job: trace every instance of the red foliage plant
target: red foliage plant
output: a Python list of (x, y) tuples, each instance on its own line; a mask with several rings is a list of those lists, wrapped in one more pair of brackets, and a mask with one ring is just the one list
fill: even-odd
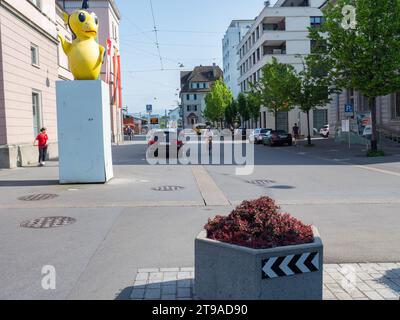
[(268, 197), (263, 197), (252, 201), (245, 201), (234, 210), (227, 217), (219, 216), (209, 220), (205, 228), (207, 232), (207, 238), (223, 242), (256, 249), (265, 249), (277, 247), (310, 243), (314, 241), (313, 231), (310, 225), (306, 225), (289, 214), (285, 213), (280, 213), (280, 207), (276, 205), (275, 201)]

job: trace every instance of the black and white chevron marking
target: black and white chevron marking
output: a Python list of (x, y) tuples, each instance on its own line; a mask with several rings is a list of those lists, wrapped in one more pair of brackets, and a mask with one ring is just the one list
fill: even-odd
[(273, 257), (266, 259), (262, 261), (262, 279), (268, 279), (281, 277), (313, 272), (319, 271), (319, 252), (313, 252), (311, 253), (305, 253), (296, 255), (292, 255), (281, 257)]

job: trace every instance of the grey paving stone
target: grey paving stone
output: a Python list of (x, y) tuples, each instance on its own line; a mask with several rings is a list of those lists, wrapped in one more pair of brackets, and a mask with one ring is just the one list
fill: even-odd
[(339, 293), (335, 293), (335, 296), (340, 300), (353, 300), (351, 296), (348, 293), (344, 292), (337, 292)]
[(377, 289), (376, 292), (384, 298), (387, 299), (394, 299), (399, 297), (400, 296), (391, 290), (389, 289)]
[(357, 273), (357, 277), (364, 281), (367, 280), (373, 280), (373, 279), (368, 273), (364, 272), (362, 273)]
[(331, 292), (335, 294), (338, 293), (345, 293), (345, 291), (340, 285), (336, 283), (337, 284), (326, 284), (326, 285)]
[(149, 275), (149, 273), (138, 273), (136, 276), (136, 281), (144, 281), (148, 279)]
[(145, 273), (158, 272), (160, 271), (159, 268), (142, 268), (144, 269), (140, 269), (139, 268), (138, 273)]
[(324, 283), (328, 283), (332, 284), (337, 283), (337, 281), (328, 275), (329, 276), (325, 276), (323, 277), (323, 281)]
[(177, 298), (190, 298), (191, 296), (191, 292), (190, 288), (178, 288), (177, 294)]
[(387, 286), (383, 284), (373, 280), (366, 280), (365, 283), (370, 287), (375, 290), (378, 289), (385, 289), (386, 287)]
[(178, 272), (165, 272), (164, 275), (164, 281), (177, 280)]
[(336, 298), (333, 293), (328, 290), (324, 290), (323, 293), (323, 299), (326, 300), (335, 300)]
[(175, 295), (176, 297), (177, 293), (177, 289), (176, 286), (163, 286), (161, 290), (162, 295)]
[(157, 283), (150, 283), (146, 285), (146, 289), (161, 289), (161, 283), (159, 282)]
[(149, 289), (145, 291), (145, 299), (150, 300), (154, 300), (161, 299), (161, 289)]
[(178, 272), (180, 269), (181, 268), (160, 268), (160, 272)]
[(337, 281), (341, 281), (344, 277), (341, 273), (337, 272), (334, 272), (329, 274), (331, 278)]
[(178, 280), (185, 279), (190, 279), (191, 277), (191, 276), (190, 272), (179, 272), (178, 275)]
[[(363, 264), (343, 264), (339, 265), (332, 264), (324, 266), (324, 284), (323, 295), (325, 300), (381, 300), (386, 299), (391, 300), (395, 300), (399, 299), (400, 293), (400, 263), (374, 264), (365, 263)], [(135, 300), (139, 300), (143, 299), (148, 300), (190, 300), (195, 299), (194, 277), (195, 273), (194, 268), (187, 267), (181, 268), (156, 268), (138, 269), (144, 272), (138, 272), (132, 293), (131, 299)]]
[(371, 300), (383, 300), (385, 299), (381, 296), (375, 291), (364, 291), (364, 294)]
[(365, 298), (366, 297), (358, 288), (354, 288), (354, 289), (347, 291), (347, 292), (352, 298), (353, 299)]
[(131, 299), (143, 299), (145, 294), (145, 290), (143, 289), (133, 289), (131, 295)]
[(185, 279), (187, 280), (179, 280), (178, 283), (178, 288), (190, 288), (191, 286), (191, 280), (189, 279)]
[(164, 281), (160, 284), (162, 284), (162, 287), (168, 286), (172, 286), (177, 287), (177, 281), (175, 280), (171, 281)]
[(360, 281), (358, 282), (357, 282), (356, 286), (359, 290), (364, 291), (369, 291), (374, 290), (365, 283), (361, 281)]
[(138, 289), (142, 289), (140, 288), (144, 289), (145, 285), (146, 287), (147, 281), (135, 281), (134, 283), (134, 287)]
[(194, 268), (192, 267), (184, 267), (179, 269), (181, 270), (179, 271), (184, 272), (194, 272)]
[(155, 273), (150, 273), (149, 278), (149, 280), (157, 280), (161, 281), (163, 278), (163, 273), (161, 272), (153, 272)]

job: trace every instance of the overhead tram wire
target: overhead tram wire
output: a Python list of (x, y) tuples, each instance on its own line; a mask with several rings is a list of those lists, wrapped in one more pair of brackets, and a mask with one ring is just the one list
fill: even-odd
[(152, 0), (149, 0), (150, 4), (153, 21), (154, 27), (154, 31), (155, 35), (156, 43), (155, 42), (156, 45), (160, 60), (161, 66), (162, 71), (164, 68), (163, 59), (161, 55), (160, 45), (159, 42), (158, 37), (158, 33), (157, 26), (155, 18), (153, 5)]

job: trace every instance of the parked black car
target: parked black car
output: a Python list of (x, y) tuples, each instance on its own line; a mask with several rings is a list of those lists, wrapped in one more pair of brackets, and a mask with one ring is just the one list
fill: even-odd
[(284, 145), (286, 144), (292, 147), (293, 141), (292, 135), (282, 130), (273, 130), (267, 135), (263, 138), (263, 144), (271, 146)]

